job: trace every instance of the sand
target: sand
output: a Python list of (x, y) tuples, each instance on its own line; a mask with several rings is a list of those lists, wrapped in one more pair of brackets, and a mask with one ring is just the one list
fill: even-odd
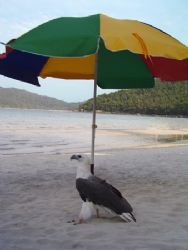
[(137, 219), (137, 223), (126, 223), (117, 218), (102, 212), (102, 218), (94, 218), (87, 223), (74, 226), (66, 221), (76, 218), (80, 210), (81, 200), (75, 188), (75, 175), (76, 169), (70, 160), (70, 154), (41, 154), (2, 156), (0, 160), (0, 250), (42, 250), (93, 249), (102, 250), (109, 249), (144, 250), (148, 249), (163, 250), (188, 250), (188, 146), (182, 146), (165, 148), (146, 148), (111, 150), (96, 155), (96, 174), (110, 182), (118, 188), (133, 206)]

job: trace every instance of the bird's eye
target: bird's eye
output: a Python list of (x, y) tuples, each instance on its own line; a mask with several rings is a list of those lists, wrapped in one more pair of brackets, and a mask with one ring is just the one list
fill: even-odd
[(82, 156), (80, 155), (78, 155), (78, 158), (82, 158)]

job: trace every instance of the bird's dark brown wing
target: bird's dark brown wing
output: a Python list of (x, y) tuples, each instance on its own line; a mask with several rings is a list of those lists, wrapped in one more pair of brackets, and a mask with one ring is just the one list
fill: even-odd
[(76, 181), (76, 186), (83, 201), (90, 201), (97, 205), (100, 205), (108, 208), (118, 214), (121, 214), (125, 212), (132, 212), (132, 208), (131, 206), (126, 199), (122, 197), (121, 193), (115, 188), (111, 185), (97, 177), (93, 176), (92, 176), (87, 179), (79, 178)]

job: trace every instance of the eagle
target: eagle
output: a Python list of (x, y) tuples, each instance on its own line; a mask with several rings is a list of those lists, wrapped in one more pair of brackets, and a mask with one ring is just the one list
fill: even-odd
[(126, 222), (136, 221), (135, 215), (133, 213), (133, 209), (129, 202), (124, 198), (119, 190), (104, 180), (92, 174), (90, 168), (90, 163), (89, 158), (85, 155), (75, 154), (71, 156), (71, 160), (77, 160), (76, 187), (78, 191), (83, 202), (78, 221), (77, 223), (82, 223), (86, 221), (92, 217), (93, 211), (95, 208), (96, 212), (98, 218), (99, 216), (99, 208), (103, 208), (108, 211), (122, 218)]

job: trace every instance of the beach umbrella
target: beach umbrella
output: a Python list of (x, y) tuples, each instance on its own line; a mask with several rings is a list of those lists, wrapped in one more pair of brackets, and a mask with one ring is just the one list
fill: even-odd
[(155, 82), (155, 78), (159, 78), (163, 81), (179, 81), (188, 80), (188, 47), (166, 33), (148, 24), (134, 20), (121, 20), (100, 14), (83, 17), (63, 17), (51, 20), (35, 28), (6, 44), (7, 51), (0, 56), (0, 74), (22, 81), (39, 86), (38, 76), (43, 78), (50, 77), (69, 79), (94, 79), (93, 113), (92, 134), (91, 167), (94, 167), (94, 147), (96, 123), (96, 97), (97, 85), (104, 89), (153, 88)]

